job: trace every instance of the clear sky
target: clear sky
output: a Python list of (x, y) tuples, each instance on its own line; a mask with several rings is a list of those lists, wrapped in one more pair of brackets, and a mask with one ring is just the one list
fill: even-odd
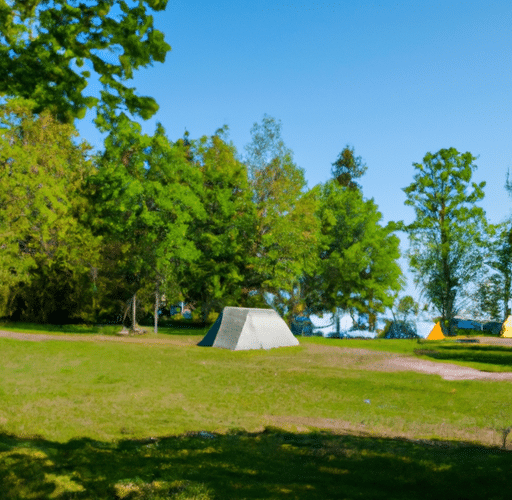
[[(155, 24), (172, 48), (165, 62), (139, 71), (132, 82), (140, 95), (153, 95), (161, 107), (155, 118), (144, 124), (144, 132), (153, 133), (156, 120), (163, 124), (171, 140), (177, 140), (188, 129), (192, 138), (209, 135), (226, 123), (230, 129), (230, 138), (241, 153), (250, 139), (250, 127), (266, 114), (281, 120), (284, 143), (293, 150), (296, 163), (303, 168), (310, 187), (330, 178), (331, 164), (348, 142), (365, 161), (369, 169), (361, 181), (366, 198), (374, 198), (385, 220), (413, 220), (414, 211), (403, 205), (405, 198), (402, 188), (413, 182), (413, 162), (420, 162), (426, 153), (450, 147), (478, 156), (475, 181), (486, 180), (486, 197), (482, 204), (491, 222), (500, 222), (511, 214), (512, 200), (504, 189), (507, 171), (512, 163), (512, 5), (508, 0), (456, 1), (452, 0), (358, 1), (329, 2), (260, 0), (255, 2), (239, 1), (170, 0), (165, 12), (154, 13)], [(102, 141), (85, 119), (78, 125), (83, 137), (98, 147)]]

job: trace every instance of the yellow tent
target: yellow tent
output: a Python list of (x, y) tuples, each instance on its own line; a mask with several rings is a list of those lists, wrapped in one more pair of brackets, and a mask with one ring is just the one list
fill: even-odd
[(502, 337), (512, 338), (512, 316), (509, 316), (504, 322), (501, 329), (500, 334), (501, 338)]
[(445, 337), (442, 331), (440, 324), (438, 321), (426, 339), (429, 340), (440, 340), (445, 339)]

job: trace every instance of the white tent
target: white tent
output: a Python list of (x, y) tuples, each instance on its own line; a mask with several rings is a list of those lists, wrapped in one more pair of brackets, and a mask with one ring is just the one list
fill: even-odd
[(225, 307), (223, 311), (202, 340), (197, 345), (202, 346), (210, 346), (234, 350), (267, 349), (278, 347), (295, 346), (299, 343), (284, 321), (274, 309), (268, 309)]

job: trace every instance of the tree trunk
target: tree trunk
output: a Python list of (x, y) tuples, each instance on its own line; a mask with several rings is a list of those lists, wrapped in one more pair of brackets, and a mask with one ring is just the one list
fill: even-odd
[(450, 254), (448, 233), (445, 227), (445, 212), (446, 208), (444, 200), (441, 203), (440, 220), (441, 257), (443, 277), (444, 299), (442, 318), (445, 323), (446, 332), (448, 335), (452, 335), (453, 328), (452, 321), (454, 314), (454, 308), (456, 296), (452, 285), (452, 274), (449, 263)]
[(154, 320), (154, 333), (157, 334), (158, 332), (158, 314), (160, 303), (159, 284), (157, 282), (156, 288), (155, 295), (155, 299)]
[(507, 273), (505, 277), (504, 292), (504, 312), (505, 316), (503, 321), (505, 321), (511, 313), (511, 311), (509, 305), (510, 297), (511, 281), (511, 277), (509, 273)]
[(137, 323), (136, 322), (136, 294), (134, 294), (132, 301), (132, 330), (135, 331)]
[(369, 314), (368, 312), (369, 322), (369, 331), (374, 332), (376, 328), (376, 324), (377, 318), (376, 314), (374, 312), (370, 312)]

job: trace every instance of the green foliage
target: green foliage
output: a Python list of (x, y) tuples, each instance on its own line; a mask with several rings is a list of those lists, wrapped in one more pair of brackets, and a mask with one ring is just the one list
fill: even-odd
[(416, 316), (419, 312), (419, 304), (415, 301), (413, 297), (409, 295), (404, 296), (396, 299), (394, 306), (392, 309), (393, 316), (400, 321), (407, 322), (410, 317)]
[(309, 298), (308, 308), (315, 312), (342, 310), (370, 314), (373, 318), (370, 327), (374, 326), (376, 313), (381, 312), (393, 304), (393, 292), (401, 289), (401, 271), (397, 261), (399, 257), (399, 240), (393, 233), (392, 225), (381, 226), (380, 221), (382, 217), (373, 200), (365, 200), (359, 190), (351, 189), (330, 181), (323, 186), (317, 216), (321, 223), (321, 240), (318, 269), (305, 279)]
[(186, 297), (199, 307), (203, 321), (206, 321), (212, 309), (218, 312), (226, 305), (238, 306), (242, 299), (243, 291), (247, 288), (248, 276), (254, 263), (251, 256), (256, 224), (256, 215), (249, 186), (247, 170), (244, 164), (237, 160), (235, 147), (224, 139), (227, 129), (221, 129), (211, 137), (203, 137), (191, 143), (192, 167), (199, 179), (193, 188), (204, 212), (192, 221), (188, 236), (198, 252), (198, 258), (183, 270), (183, 281), (187, 287)]
[(73, 126), (59, 123), (47, 112), (35, 116), (31, 102), (17, 99), (9, 101), (0, 107), (0, 210), (0, 282), (9, 289), (8, 313), (38, 321), (55, 320), (59, 315), (61, 298), (68, 302), (60, 320), (67, 321), (74, 317), (84, 317), (78, 303), (88, 300), (90, 283), (87, 275), (98, 260), (98, 239), (94, 238), (82, 220), (89, 208), (84, 189), (84, 180), (95, 173), (91, 162), (88, 158), (89, 147), (85, 142), (74, 144), (77, 133)]
[[(61, 122), (70, 122), (75, 118), (83, 118), (88, 107), (97, 106), (97, 124), (101, 130), (108, 130), (124, 112), (147, 119), (157, 111), (158, 107), (153, 98), (136, 96), (134, 88), (127, 87), (124, 82), (132, 78), (134, 70), (151, 65), (154, 61), (163, 62), (170, 47), (164, 40), (164, 35), (153, 27), (153, 16), (147, 13), (148, 9), (159, 11), (166, 8), (167, 0), (145, 0), (129, 3), (122, 0), (95, 0), (85, 3), (74, 0), (48, 2), (39, 0), (29, 2), (0, 0), (0, 96), (17, 96), (34, 100), (36, 104), (35, 114), (47, 109)], [(96, 77), (102, 87), (99, 98), (86, 94), (88, 79)]]
[(367, 167), (360, 156), (359, 157), (355, 156), (353, 147), (346, 145), (339, 155), (336, 161), (332, 165), (332, 174), (334, 178), (340, 186), (347, 187), (352, 189), (361, 187), (353, 180), (363, 176), (367, 169)]
[(479, 275), (478, 286), (476, 293), (476, 303), (480, 310), (492, 319), (499, 321), (504, 321), (511, 313), (509, 301), (511, 297), (512, 279), (512, 230), (510, 222), (491, 226), (486, 244), (486, 253), (485, 266), (482, 266), (481, 274)]
[(247, 161), (251, 177), (251, 185), (257, 212), (257, 231), (253, 253), (255, 257), (255, 270), (258, 277), (253, 285), (254, 290), (262, 296), (273, 295), (272, 304), (286, 319), (304, 309), (304, 298), (301, 288), (301, 278), (305, 272), (311, 272), (316, 264), (319, 224), (316, 215), (318, 189), (307, 190), (303, 170), (293, 162), (292, 152), (285, 146), (281, 136), (281, 123), (265, 114), (261, 124), (255, 123), (251, 131), (252, 141), (247, 147)]
[(188, 151), (181, 140), (174, 144), (169, 142), (161, 125), (157, 125), (157, 129), (153, 137), (141, 134), (139, 125), (125, 120), (118, 123), (105, 142), (106, 148), (99, 165), (98, 174), (90, 179), (89, 194), (94, 208), (90, 221), (96, 233), (103, 237), (105, 243), (102, 250), (102, 265), (98, 271), (99, 285), (106, 294), (107, 302), (117, 302), (120, 307), (140, 290), (144, 291), (146, 298), (157, 292), (166, 294), (170, 301), (182, 299), (181, 268), (199, 256), (188, 230), (192, 217), (201, 217), (204, 212), (200, 200), (194, 191), (199, 177), (188, 161)]
[(416, 221), (402, 228), (409, 234), (410, 248), (408, 254), (410, 266), (415, 276), (415, 282), (420, 286), (434, 307), (441, 313), (443, 320), (449, 324), (456, 313), (458, 306), (457, 301), (461, 296), (465, 286), (474, 278), (481, 265), (480, 255), (482, 242), (479, 236), (485, 232), (485, 213), (477, 204), (484, 196), (483, 190), (485, 182), (478, 184), (471, 182), (472, 175), (476, 167), (474, 163), (475, 158), (469, 153), (460, 153), (454, 148), (440, 150), (436, 154), (426, 153), (422, 163), (413, 163), (417, 172), (414, 177), (414, 182), (404, 189), (407, 197), (405, 204), (414, 207), (416, 215)]

